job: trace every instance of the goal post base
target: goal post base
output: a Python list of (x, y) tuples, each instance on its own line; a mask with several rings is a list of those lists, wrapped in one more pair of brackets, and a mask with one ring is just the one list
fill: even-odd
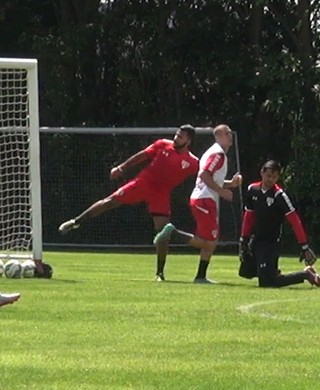
[(52, 266), (39, 260), (34, 260), (36, 266), (35, 271), (34, 277), (36, 278), (40, 278), (51, 279), (53, 275), (53, 270)]

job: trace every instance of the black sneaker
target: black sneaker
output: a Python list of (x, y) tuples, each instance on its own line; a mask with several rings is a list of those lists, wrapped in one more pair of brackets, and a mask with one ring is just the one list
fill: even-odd
[(155, 281), (160, 282), (166, 281), (165, 280), (165, 278), (163, 273), (158, 273), (160, 274), (156, 274), (155, 279)]

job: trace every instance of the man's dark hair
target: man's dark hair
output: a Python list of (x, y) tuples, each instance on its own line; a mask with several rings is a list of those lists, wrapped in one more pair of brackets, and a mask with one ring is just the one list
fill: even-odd
[(277, 161), (273, 160), (269, 160), (265, 162), (262, 167), (262, 171), (264, 172), (268, 169), (269, 169), (273, 172), (281, 172), (281, 164)]
[(195, 136), (195, 129), (192, 125), (188, 124), (186, 124), (181, 126), (180, 125), (180, 130), (186, 133), (187, 133), (188, 136), (191, 142), (191, 146), (193, 144)]

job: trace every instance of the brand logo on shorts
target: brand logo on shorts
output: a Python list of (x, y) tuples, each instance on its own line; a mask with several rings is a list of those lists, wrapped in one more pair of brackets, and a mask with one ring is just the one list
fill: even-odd
[(181, 164), (182, 169), (185, 169), (189, 167), (190, 165), (190, 163), (184, 160), (183, 161), (182, 159)]
[(274, 198), (267, 197), (266, 200), (266, 202), (269, 208), (274, 202)]

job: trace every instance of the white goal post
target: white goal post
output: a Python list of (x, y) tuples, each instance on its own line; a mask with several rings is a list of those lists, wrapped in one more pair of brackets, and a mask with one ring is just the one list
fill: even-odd
[(36, 59), (26, 59), (0, 58), (0, 156), (1, 160), (0, 185), (0, 258), (8, 259), (12, 258), (17, 259), (29, 258), (42, 261), (42, 223), (41, 200), (39, 129), (38, 90), (38, 68)]

